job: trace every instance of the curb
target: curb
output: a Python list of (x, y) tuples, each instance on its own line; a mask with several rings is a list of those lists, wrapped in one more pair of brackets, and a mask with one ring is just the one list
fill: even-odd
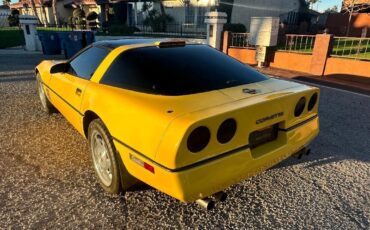
[(17, 71), (0, 71), (0, 77), (6, 77), (10, 76), (25, 75), (32, 74), (32, 75), (34, 74), (34, 70), (21, 70)]

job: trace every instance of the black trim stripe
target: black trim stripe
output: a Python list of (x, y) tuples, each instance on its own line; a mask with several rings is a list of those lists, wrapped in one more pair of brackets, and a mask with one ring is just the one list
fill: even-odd
[(84, 114), (83, 114), (77, 109), (73, 106), (66, 100), (52, 89), (49, 86), (42, 82), (43, 85), (45, 86), (57, 96), (62, 100), (75, 111), (81, 116), (84, 116)]
[(113, 139), (122, 145), (133, 151), (140, 156), (144, 158), (157, 166), (158, 166), (166, 170), (167, 171), (174, 172), (178, 172), (190, 169), (201, 165), (206, 164), (212, 161), (226, 157), (240, 151), (244, 150), (249, 149), (249, 145), (245, 145), (238, 148), (224, 153), (207, 159), (197, 162), (193, 164), (174, 169), (171, 169), (159, 163), (154, 161), (146, 156), (142, 153), (133, 148), (114, 137), (113, 138)]
[(317, 118), (319, 116), (317, 115), (314, 116), (302, 122), (292, 126), (286, 129), (281, 129), (281, 128), (278, 130), (282, 131), (286, 131), (284, 132), (290, 131), (299, 127), (300, 126), (301, 126)]

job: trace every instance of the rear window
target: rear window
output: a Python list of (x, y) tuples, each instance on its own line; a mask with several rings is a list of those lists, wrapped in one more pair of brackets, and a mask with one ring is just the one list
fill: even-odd
[(129, 50), (120, 54), (114, 61), (103, 76), (101, 83), (113, 86), (152, 94), (169, 95), (174, 96), (192, 94), (221, 89), (262, 81), (268, 79), (264, 75), (228, 56), (214, 49), (204, 45), (187, 45), (183, 47), (172, 47), (168, 48), (148, 47)]

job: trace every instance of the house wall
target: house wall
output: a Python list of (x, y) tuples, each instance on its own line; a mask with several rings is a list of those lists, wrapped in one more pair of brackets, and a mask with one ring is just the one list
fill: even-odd
[(310, 72), (312, 55), (301, 54), (295, 53), (291, 53), (276, 51), (273, 55), (271, 62), (269, 63), (271, 67), (290, 70), (294, 71), (305, 72), (307, 73)]
[(263, 17), (267, 16), (278, 17), (291, 11), (298, 12), (300, 7), (300, 0), (247, 0), (249, 1), (241, 0), (234, 0), (234, 6), (232, 11), (231, 22), (234, 23), (240, 23), (245, 25), (248, 32), (250, 25), (251, 17)]
[[(182, 1), (175, 0), (173, 1), (167, 1), (163, 2), (165, 9), (166, 13), (170, 15), (174, 20), (174, 23), (185, 23), (185, 6), (182, 2)], [(190, 0), (190, 5), (195, 8), (194, 9), (194, 15), (195, 21), (197, 20), (196, 15), (198, 14), (197, 9), (199, 7), (205, 7), (208, 12), (210, 8), (210, 5), (205, 1), (194, 0)], [(160, 12), (160, 7), (159, 3), (156, 3), (152, 6), (159, 12)], [(199, 24), (200, 22), (196, 23)]]
[(8, 21), (8, 15), (10, 15), (10, 10), (8, 9), (0, 9), (0, 27), (4, 27), (9, 26)]
[(362, 61), (343, 58), (341, 58), (329, 57), (326, 63), (324, 75), (333, 75), (337, 74), (350, 75), (361, 76), (370, 78), (370, 61)]
[[(300, 0), (238, 0), (234, 0), (234, 5), (232, 9), (231, 23), (241, 23), (245, 25), (249, 32), (250, 20), (251, 17), (255, 17), (272, 16), (279, 17), (285, 15), (289, 12), (298, 12), (300, 8)], [(171, 15), (176, 23), (183, 23), (185, 20), (185, 11), (184, 4), (180, 1), (166, 1), (164, 2), (166, 13)], [(206, 7), (208, 12), (210, 8), (210, 4), (206, 3), (208, 1), (191, 0), (190, 3), (192, 6), (199, 7)], [(158, 3), (154, 4), (154, 8), (159, 11), (160, 9)]]
[(256, 50), (254, 49), (236, 48), (229, 48), (228, 51), (228, 55), (238, 60), (243, 63), (251, 65), (255, 65), (257, 64), (256, 59)]

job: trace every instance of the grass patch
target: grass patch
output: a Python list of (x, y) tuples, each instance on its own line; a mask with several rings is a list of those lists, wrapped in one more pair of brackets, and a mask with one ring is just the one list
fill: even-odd
[(37, 27), (37, 29), (36, 27), (37, 31), (44, 32), (57, 32), (70, 31), (77, 30), (72, 28), (72, 27)]
[(2, 49), (16, 46), (20, 46), (25, 44), (23, 30), (17, 27), (3, 27), (1, 28), (0, 29), (0, 49)]

